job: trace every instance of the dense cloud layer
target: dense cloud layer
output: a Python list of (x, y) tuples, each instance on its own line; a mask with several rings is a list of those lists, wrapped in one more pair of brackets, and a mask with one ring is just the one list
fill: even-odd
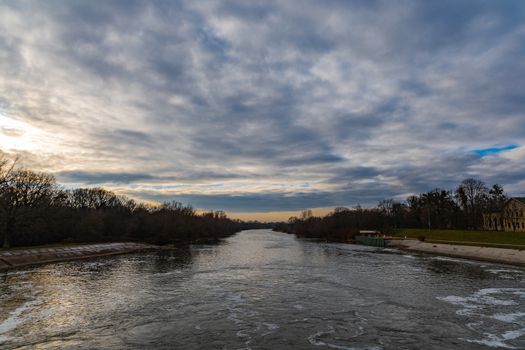
[(108, 1), (9, 1), (0, 3), (0, 140), (4, 151), (20, 153), (26, 165), (55, 173), (61, 181), (71, 185), (103, 185), (142, 199), (185, 201), (201, 208), (257, 212), (374, 203), (383, 197), (400, 197), (437, 187), (451, 188), (465, 177), (474, 176), (491, 183), (502, 183), (513, 195), (525, 194), (525, 26), (525, 3), (518, 1), (209, 1)]

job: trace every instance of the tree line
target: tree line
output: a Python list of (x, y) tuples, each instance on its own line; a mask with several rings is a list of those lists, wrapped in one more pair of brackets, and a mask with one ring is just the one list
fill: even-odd
[(489, 211), (500, 210), (508, 198), (502, 186), (496, 184), (489, 188), (485, 183), (477, 179), (469, 178), (461, 182), (455, 190), (446, 190), (437, 188), (425, 193), (410, 196), (404, 201), (397, 201), (393, 199), (387, 199), (380, 201), (376, 207), (364, 209), (359, 206), (352, 208), (339, 207), (329, 214), (323, 217), (314, 217), (310, 209), (303, 211), (299, 217), (291, 217), (287, 222), (277, 226), (276, 230), (296, 234), (303, 237), (324, 239), (332, 241), (347, 241), (351, 239), (362, 230), (377, 230), (387, 233), (391, 230), (397, 228), (461, 229), (478, 230), (483, 228), (483, 213)]
[(214, 241), (233, 234), (242, 228), (240, 221), (229, 219), (223, 211), (212, 211), (199, 214), (190, 206), (175, 202), (168, 202), (156, 205), (141, 203), (99, 187), (89, 188), (65, 189), (57, 184), (55, 178), (51, 174), (16, 168), (14, 163), (0, 158), (0, 244), (5, 248), (12, 246), (26, 246), (66, 242), (138, 241), (156, 244), (165, 244)]

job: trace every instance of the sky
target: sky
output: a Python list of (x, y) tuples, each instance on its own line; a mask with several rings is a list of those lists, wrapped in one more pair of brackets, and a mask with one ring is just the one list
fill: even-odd
[(150, 202), (177, 201), (190, 204), (201, 210), (225, 210), (231, 217), (280, 221), (307, 207), (323, 214), (338, 206), (372, 206), (385, 197), (399, 199), (436, 188), (454, 189), (464, 178), (475, 177), (489, 184), (500, 183), (510, 195), (525, 196), (525, 1), (411, 1), (407, 0), (367, 1), (214, 1), (0, 1), (0, 149), (6, 156), (19, 156), (21, 166), (52, 173), (66, 187), (101, 186), (136, 199)]

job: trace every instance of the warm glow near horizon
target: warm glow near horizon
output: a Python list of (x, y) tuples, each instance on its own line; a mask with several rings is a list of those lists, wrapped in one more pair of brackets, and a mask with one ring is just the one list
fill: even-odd
[[(239, 219), (245, 221), (252, 221), (254, 220), (262, 222), (286, 222), (289, 218), (294, 217), (300, 217), (302, 211), (284, 211), (280, 212), (245, 212), (247, 213), (239, 212), (228, 212), (227, 214), (229, 218), (235, 219)], [(334, 208), (309, 208), (314, 216), (324, 216), (333, 211)]]

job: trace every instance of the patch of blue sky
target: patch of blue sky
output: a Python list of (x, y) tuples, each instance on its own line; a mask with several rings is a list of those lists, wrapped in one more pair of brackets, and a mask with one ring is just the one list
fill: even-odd
[(506, 151), (512, 150), (518, 148), (519, 146), (515, 144), (510, 144), (508, 145), (500, 146), (496, 146), (488, 148), (480, 149), (473, 150), (472, 153), (474, 153), (482, 157), (489, 155), (499, 154), (500, 153)]

